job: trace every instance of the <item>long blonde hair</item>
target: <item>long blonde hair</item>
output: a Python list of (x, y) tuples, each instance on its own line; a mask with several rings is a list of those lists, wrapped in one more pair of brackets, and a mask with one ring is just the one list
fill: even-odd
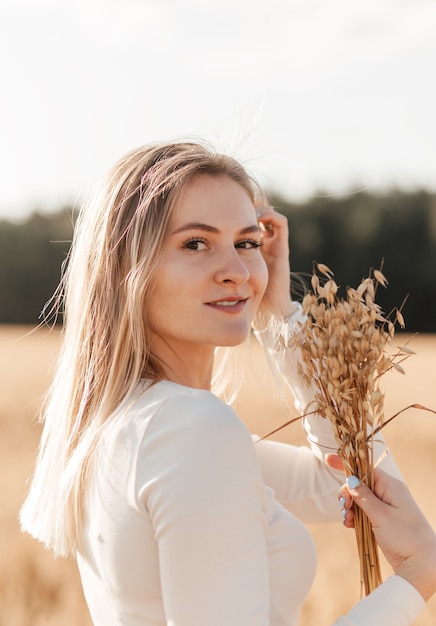
[(146, 313), (146, 302), (152, 295), (154, 274), (159, 262), (172, 214), (185, 187), (195, 175), (228, 176), (243, 186), (254, 200), (256, 185), (242, 166), (231, 157), (215, 153), (205, 144), (180, 142), (142, 147), (127, 154), (110, 170), (98, 190), (79, 216), (66, 270), (54, 299), (54, 308), (65, 310), (62, 346), (53, 383), (48, 395), (43, 415), (44, 426), (36, 468), (30, 491), (20, 514), (23, 529), (41, 541), (58, 555), (65, 556), (80, 548), (83, 523), (83, 496), (93, 456), (103, 424), (125, 397), (135, 389), (147, 368), (157, 372), (157, 378), (162, 375), (160, 365), (149, 352), (149, 332)]

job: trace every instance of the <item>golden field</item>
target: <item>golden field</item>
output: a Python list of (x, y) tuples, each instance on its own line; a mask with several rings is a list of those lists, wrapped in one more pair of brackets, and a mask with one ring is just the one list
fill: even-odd
[[(91, 626), (74, 562), (54, 559), (34, 540), (20, 533), (16, 516), (26, 493), (26, 482), (33, 469), (40, 432), (36, 419), (42, 397), (50, 381), (53, 363), (59, 346), (59, 332), (44, 329), (28, 334), (28, 327), (0, 327), (0, 484), (1, 494), (0, 527), (0, 626)], [(339, 523), (309, 526), (318, 548), (319, 561), (317, 578), (303, 610), (301, 626), (329, 626), (339, 614), (346, 612), (360, 595), (358, 565), (353, 533)], [(384, 434), (410, 488), (427, 517), (436, 529), (436, 500), (433, 495), (436, 472), (436, 415), (414, 409), (401, 415), (385, 428)], [(436, 409), (436, 336), (416, 336), (410, 345), (417, 353), (405, 363), (406, 376), (394, 372), (385, 377), (386, 415), (391, 415), (415, 402)], [(263, 435), (290, 417), (281, 410), (279, 401), (271, 402), (265, 392), (273, 388), (273, 381), (262, 359), (257, 355), (246, 368), (250, 391), (242, 393), (237, 410), (252, 431)], [(276, 438), (298, 444), (304, 444), (301, 426), (297, 423), (283, 430)], [(436, 622), (436, 596), (416, 621), (416, 626), (434, 626)], [(404, 344), (407, 338), (399, 335), (395, 342)], [(265, 415), (270, 416), (265, 429)], [(384, 565), (385, 577), (390, 569)]]

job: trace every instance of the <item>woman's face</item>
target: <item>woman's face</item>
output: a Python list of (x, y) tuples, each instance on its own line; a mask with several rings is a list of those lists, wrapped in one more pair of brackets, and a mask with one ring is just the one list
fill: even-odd
[(261, 236), (253, 204), (245, 189), (228, 176), (199, 175), (190, 182), (183, 193), (170, 223), (169, 234), (164, 246), (162, 261), (155, 277), (151, 301), (147, 309), (148, 318), (153, 340), (153, 350), (164, 342), (172, 351), (194, 350), (219, 346), (233, 346), (242, 342), (247, 336), (252, 321), (267, 285), (268, 276), (265, 262), (260, 251)]

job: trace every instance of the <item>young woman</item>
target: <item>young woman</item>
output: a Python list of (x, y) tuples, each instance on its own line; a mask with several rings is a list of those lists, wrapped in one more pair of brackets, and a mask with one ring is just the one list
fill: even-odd
[[(345, 525), (353, 526), (352, 501), (370, 515), (379, 544), (393, 567), (394, 575), (335, 624), (365, 626), (409, 625), (436, 589), (436, 537), (402, 482), (379, 469), (374, 494), (363, 484), (344, 486), (339, 460), (333, 456), (328, 467), (323, 457), (335, 444), (328, 423), (313, 415), (307, 420), (310, 448), (254, 440), (232, 409), (211, 391), (218, 389), (237, 392), (240, 377), (225, 358), (219, 372), (214, 372), (215, 347), (234, 349), (254, 332), (293, 388), (300, 409), (311, 400), (310, 391), (300, 388), (296, 374), (297, 353), (277, 339), (293, 332), (302, 310), (289, 296), (288, 230), (285, 218), (256, 201), (256, 187), (240, 164), (197, 143), (179, 143), (139, 148), (117, 162), (79, 220), (64, 283), (57, 300), (65, 295), (64, 343), (45, 413), (45, 426), (34, 480), (22, 513), (22, 526), (59, 555), (76, 555), (86, 597), (95, 626), (291, 626), (297, 624), (300, 609), (314, 577), (316, 559), (312, 541), (301, 522), (338, 519), (338, 494), (343, 496)], [(396, 473), (393, 462), (385, 459), (385, 471)]]

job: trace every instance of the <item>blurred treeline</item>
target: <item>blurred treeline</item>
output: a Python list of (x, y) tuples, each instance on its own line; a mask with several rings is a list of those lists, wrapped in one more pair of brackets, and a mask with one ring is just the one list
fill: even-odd
[(74, 214), (71, 209), (66, 208), (52, 214), (33, 213), (26, 221), (18, 223), (0, 220), (0, 323), (13, 324), (36, 324), (41, 322), (40, 315), (45, 304), (52, 296), (60, 280), (61, 266), (65, 260), (71, 243), (73, 230)]
[[(403, 310), (407, 332), (436, 332), (436, 195), (425, 191), (407, 192), (392, 191), (379, 195), (365, 192), (353, 193), (340, 197), (318, 195), (304, 203), (297, 204), (275, 195), (271, 197), (274, 206), (289, 217), (292, 270), (304, 277), (308, 285), (314, 260), (327, 264), (335, 272), (335, 278), (340, 286), (357, 286), (362, 278), (367, 276), (370, 268), (379, 268), (384, 259), (383, 271), (389, 281), (389, 288), (378, 290), (377, 300), (385, 312), (400, 306), (407, 297)], [(36, 212), (22, 223), (0, 222), (0, 323), (19, 324), (35, 324), (39, 322), (42, 308), (54, 292), (59, 281), (61, 265), (66, 258), (73, 232), (74, 212), (68, 207), (56, 213), (44, 214)]]
[(281, 207), (288, 217), (290, 226), (291, 264), (293, 271), (311, 273), (314, 260), (328, 265), (335, 275), (335, 280), (342, 288), (340, 294), (345, 295), (345, 286), (356, 287), (372, 268), (379, 270), (383, 262), (383, 272), (389, 282), (387, 289), (379, 288), (376, 299), (386, 314), (405, 301), (402, 312), (405, 319), (407, 332), (436, 332), (436, 194), (423, 191), (410, 192), (392, 191), (382, 195), (361, 192), (339, 197), (321, 196), (315, 197), (305, 204), (293, 204), (276, 197), (274, 201), (276, 207)]

